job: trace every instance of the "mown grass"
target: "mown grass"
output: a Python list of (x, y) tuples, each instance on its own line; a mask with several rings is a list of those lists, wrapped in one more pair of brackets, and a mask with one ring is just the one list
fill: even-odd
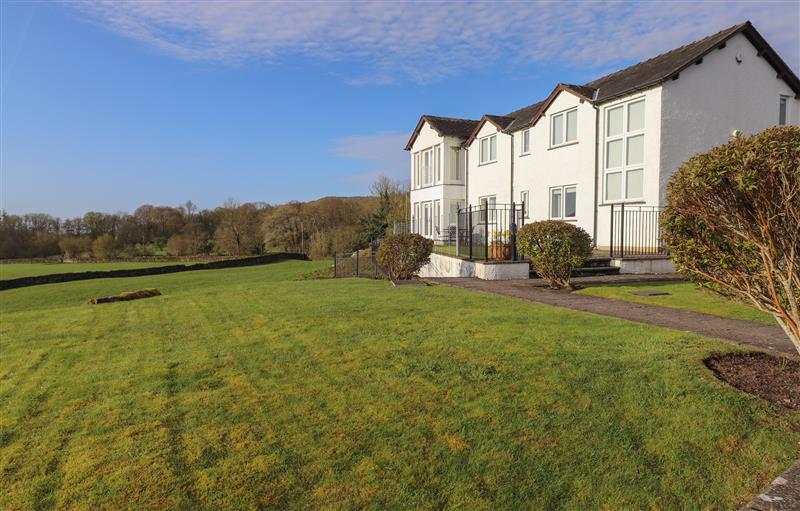
[(133, 269), (154, 267), (179, 264), (190, 264), (192, 263), (170, 262), (104, 262), (82, 263), (0, 263), (0, 280), (5, 280), (23, 277), (54, 274), (61, 273), (71, 273), (91, 271), (103, 271), (125, 269)]
[[(0, 292), (0, 509), (729, 509), (747, 500), (799, 456), (800, 414), (746, 395), (717, 381), (700, 362), (709, 352), (733, 348), (699, 336), (446, 287), (397, 287), (366, 279), (294, 280), (329, 263), (292, 261), (264, 266), (136, 278), (83, 281)], [(87, 298), (154, 286), (164, 295), (145, 300), (90, 306)]]
[[(615, 284), (589, 285), (577, 293), (604, 297), (633, 302), (642, 303), (692, 311), (719, 316), (758, 322), (771, 325), (776, 325), (775, 319), (769, 314), (760, 311), (749, 305), (730, 300), (688, 282), (662, 281), (664, 282), (647, 282), (624, 284)], [(669, 295), (655, 296), (639, 296), (630, 293), (640, 290), (652, 290), (670, 293)]]

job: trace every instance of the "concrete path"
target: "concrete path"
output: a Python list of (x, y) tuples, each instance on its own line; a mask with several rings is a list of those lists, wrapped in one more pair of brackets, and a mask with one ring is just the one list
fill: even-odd
[[(741, 320), (732, 319), (677, 309), (643, 304), (593, 296), (576, 294), (565, 291), (557, 291), (546, 288), (541, 281), (531, 280), (487, 281), (474, 278), (435, 278), (428, 281), (472, 290), (487, 292), (580, 311), (598, 314), (700, 334), (727, 342), (797, 356), (797, 352), (780, 327)], [(574, 280), (577, 284), (582, 281), (595, 283), (604, 282), (603, 277), (588, 277)], [(614, 277), (613, 282), (633, 281), (643, 281), (642, 276), (633, 276), (629, 279), (621, 280), (619, 276)], [(665, 280), (664, 276), (653, 276), (652, 280)]]
[(795, 511), (800, 509), (800, 461), (798, 461), (772, 482), (770, 486), (762, 493), (758, 495), (739, 511)]

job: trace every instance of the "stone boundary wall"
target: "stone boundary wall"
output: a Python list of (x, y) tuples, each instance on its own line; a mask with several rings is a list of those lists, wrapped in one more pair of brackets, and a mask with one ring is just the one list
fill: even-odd
[(261, 256), (222, 260), (205, 263), (172, 265), (147, 268), (65, 273), (25, 277), (0, 281), (0, 291), (5, 290), (38, 285), (93, 279), (108, 278), (119, 278), (166, 274), (188, 271), (230, 268), (267, 264), (287, 260), (309, 260), (305, 254), (289, 253), (274, 253)]

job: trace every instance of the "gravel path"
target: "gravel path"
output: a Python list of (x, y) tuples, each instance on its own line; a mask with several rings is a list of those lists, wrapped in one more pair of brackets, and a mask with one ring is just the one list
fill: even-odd
[[(586, 295), (580, 295), (564, 291), (551, 290), (543, 286), (541, 281), (529, 280), (487, 281), (474, 278), (436, 278), (427, 280), (437, 283), (471, 290), (487, 292), (575, 310), (603, 315), (695, 333), (727, 342), (779, 353), (797, 355), (797, 352), (780, 327), (682, 310)], [(641, 276), (630, 276), (631, 279), (615, 280), (613, 282), (642, 280)], [(583, 280), (596, 279), (592, 282), (599, 282), (600, 278), (589, 277)], [(664, 276), (658, 276), (654, 280), (665, 280)], [(575, 279), (576, 284), (581, 280)]]

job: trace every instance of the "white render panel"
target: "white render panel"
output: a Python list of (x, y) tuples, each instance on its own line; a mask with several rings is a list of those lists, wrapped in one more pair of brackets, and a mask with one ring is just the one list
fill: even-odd
[[(594, 197), (595, 110), (589, 102), (582, 100), (570, 92), (562, 91), (551, 104), (545, 113), (531, 129), (530, 142), (531, 153), (520, 157), (522, 131), (514, 132), (515, 139), (514, 148), (515, 153), (514, 168), (514, 202), (521, 202), (520, 192), (529, 191), (530, 202), (528, 222), (549, 219), (550, 190), (554, 187), (573, 185), (577, 186), (576, 205), (576, 219), (571, 221), (593, 235), (594, 213)], [(576, 143), (550, 148), (550, 119), (552, 115), (577, 106), (577, 136)], [(473, 195), (471, 180), (469, 195)]]
[[(510, 192), (511, 184), (510, 168), (511, 160), (511, 136), (500, 132), (491, 122), (486, 122), (468, 149), (469, 168), (468, 173), (468, 192), (467, 205), (479, 205), (479, 198), (495, 195), (497, 204), (505, 204), (511, 202)], [(492, 163), (480, 164), (480, 139), (496, 133), (497, 139), (496, 154), (497, 160)]]
[[(662, 87), (658, 86), (647, 90), (635, 93), (598, 105), (600, 118), (599, 127), (599, 146), (597, 195), (598, 211), (596, 242), (599, 248), (605, 248), (609, 247), (610, 229), (610, 219), (611, 203), (619, 203), (624, 202), (634, 207), (639, 206), (661, 206), (661, 184), (660, 180), (661, 148), (661, 135)], [(606, 147), (605, 138), (607, 119), (606, 111), (641, 99), (645, 99), (644, 134), (644, 150), (643, 167), (644, 171), (643, 186), (643, 196), (641, 200), (635, 200), (605, 201), (605, 175)]]
[[(716, 49), (705, 56), (701, 64), (691, 66), (680, 73), (679, 79), (665, 82), (662, 95), (661, 190), (663, 199), (666, 192), (666, 186), (672, 173), (684, 162), (696, 153), (706, 151), (729, 140), (733, 131), (738, 130), (745, 134), (757, 133), (778, 123), (779, 95), (789, 96), (789, 124), (800, 124), (800, 103), (784, 80), (776, 78), (777, 72), (764, 58), (757, 56), (757, 51), (743, 34), (738, 34), (729, 40), (723, 49)], [(741, 57), (741, 63), (737, 63), (737, 56)]]

